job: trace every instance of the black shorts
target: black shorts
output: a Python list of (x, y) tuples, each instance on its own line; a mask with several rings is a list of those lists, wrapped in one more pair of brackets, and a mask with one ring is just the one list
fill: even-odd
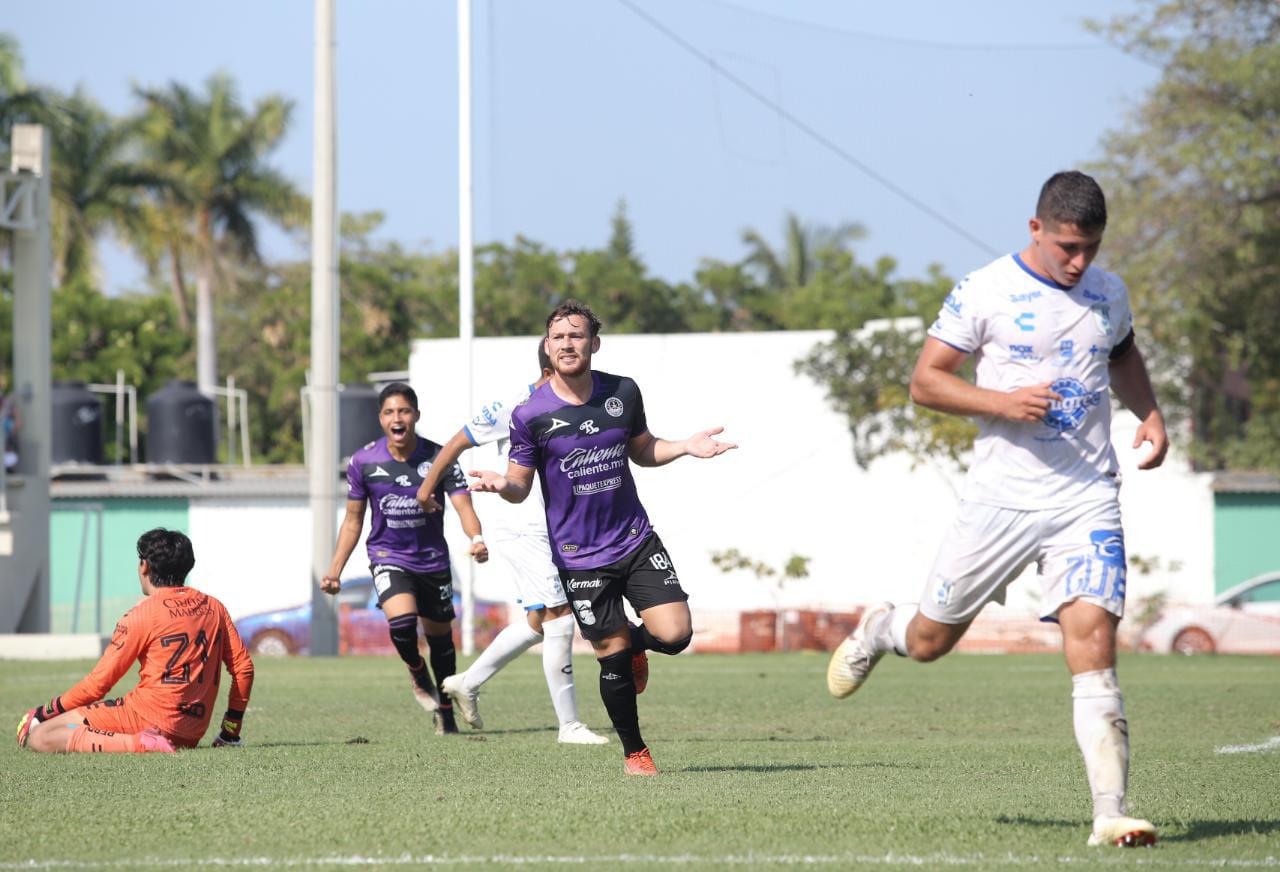
[(688, 597), (682, 588), (672, 562), (657, 534), (652, 532), (636, 550), (619, 561), (599, 568), (585, 569), (559, 569), (560, 578), (582, 635), (587, 640), (598, 641), (611, 635), (628, 624), (621, 598), (626, 598), (636, 612), (667, 603), (687, 601)]
[(370, 567), (378, 597), (379, 607), (392, 596), (405, 593), (414, 595), (419, 616), (441, 623), (452, 621), (456, 617), (452, 602), (453, 589), (451, 573), (448, 569), (429, 573), (417, 572), (388, 564), (375, 564)]

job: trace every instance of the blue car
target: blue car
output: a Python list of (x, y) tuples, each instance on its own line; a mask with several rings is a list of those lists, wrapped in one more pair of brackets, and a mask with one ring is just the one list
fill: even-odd
[[(372, 578), (367, 576), (343, 581), (341, 590), (338, 594), (340, 654), (394, 654), (395, 650), (389, 639), (386, 620), (378, 606)], [(311, 606), (309, 602), (294, 607), (243, 616), (235, 622), (237, 631), (253, 656), (276, 656), (290, 654), (306, 654), (310, 653)], [(486, 645), (507, 623), (507, 606), (502, 603), (476, 601), (476, 632), (478, 645)], [(460, 596), (456, 591), (453, 596), (454, 611), (461, 616)]]

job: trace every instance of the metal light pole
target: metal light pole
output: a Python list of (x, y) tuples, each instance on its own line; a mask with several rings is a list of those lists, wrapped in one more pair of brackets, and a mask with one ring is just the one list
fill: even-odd
[[(464, 374), (466, 414), (471, 414), (473, 387), (472, 347), (474, 330), (473, 247), (473, 216), (471, 79), (472, 67), (471, 0), (457, 0), (458, 33), (459, 125), (459, 333)], [(474, 585), (474, 562), (467, 558), (462, 591), (462, 649), (465, 656), (474, 653), (475, 608)]]
[(311, 655), (337, 655), (339, 648), (337, 599), (321, 591), (319, 583), (327, 571), (335, 545), (338, 502), (337, 353), (339, 346), (339, 312), (337, 248), (335, 95), (334, 62), (336, 38), (334, 0), (314, 0), (315, 23), (312, 248), (312, 299), (311, 324), (309, 493), (312, 522), (312, 592)]

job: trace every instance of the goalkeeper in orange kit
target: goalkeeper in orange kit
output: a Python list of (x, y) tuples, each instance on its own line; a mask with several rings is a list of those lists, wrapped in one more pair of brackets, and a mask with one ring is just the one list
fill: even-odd
[[(172, 752), (177, 748), (194, 748), (207, 729), (218, 694), (221, 665), (225, 663), (231, 678), (228, 706), (214, 747), (239, 745), (241, 723), (255, 676), (252, 662), (222, 602), (184, 584), (195, 562), (190, 538), (180, 532), (157, 528), (144, 533), (138, 540), (138, 574), (145, 600), (125, 614), (116, 626), (109, 646), (94, 669), (70, 690), (24, 715), (17, 728), (18, 745), (40, 752)], [(138, 686), (119, 699), (103, 698), (136, 661), (141, 665)]]

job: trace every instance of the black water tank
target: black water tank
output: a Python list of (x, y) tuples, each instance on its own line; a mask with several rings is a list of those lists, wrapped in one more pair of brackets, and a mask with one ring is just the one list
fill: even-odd
[(338, 395), (339, 453), (342, 458), (348, 458), (365, 445), (384, 435), (379, 421), (378, 390), (371, 385), (365, 384), (339, 385)]
[(102, 404), (99, 397), (87, 389), (85, 383), (80, 381), (61, 381), (53, 383), (51, 394), (52, 414), (51, 463), (72, 463), (101, 464), (103, 459)]
[(217, 409), (214, 400), (201, 394), (194, 383), (180, 380), (172, 380), (148, 398), (146, 403), (147, 421), (146, 460), (151, 463), (208, 464), (216, 462), (217, 430)]

